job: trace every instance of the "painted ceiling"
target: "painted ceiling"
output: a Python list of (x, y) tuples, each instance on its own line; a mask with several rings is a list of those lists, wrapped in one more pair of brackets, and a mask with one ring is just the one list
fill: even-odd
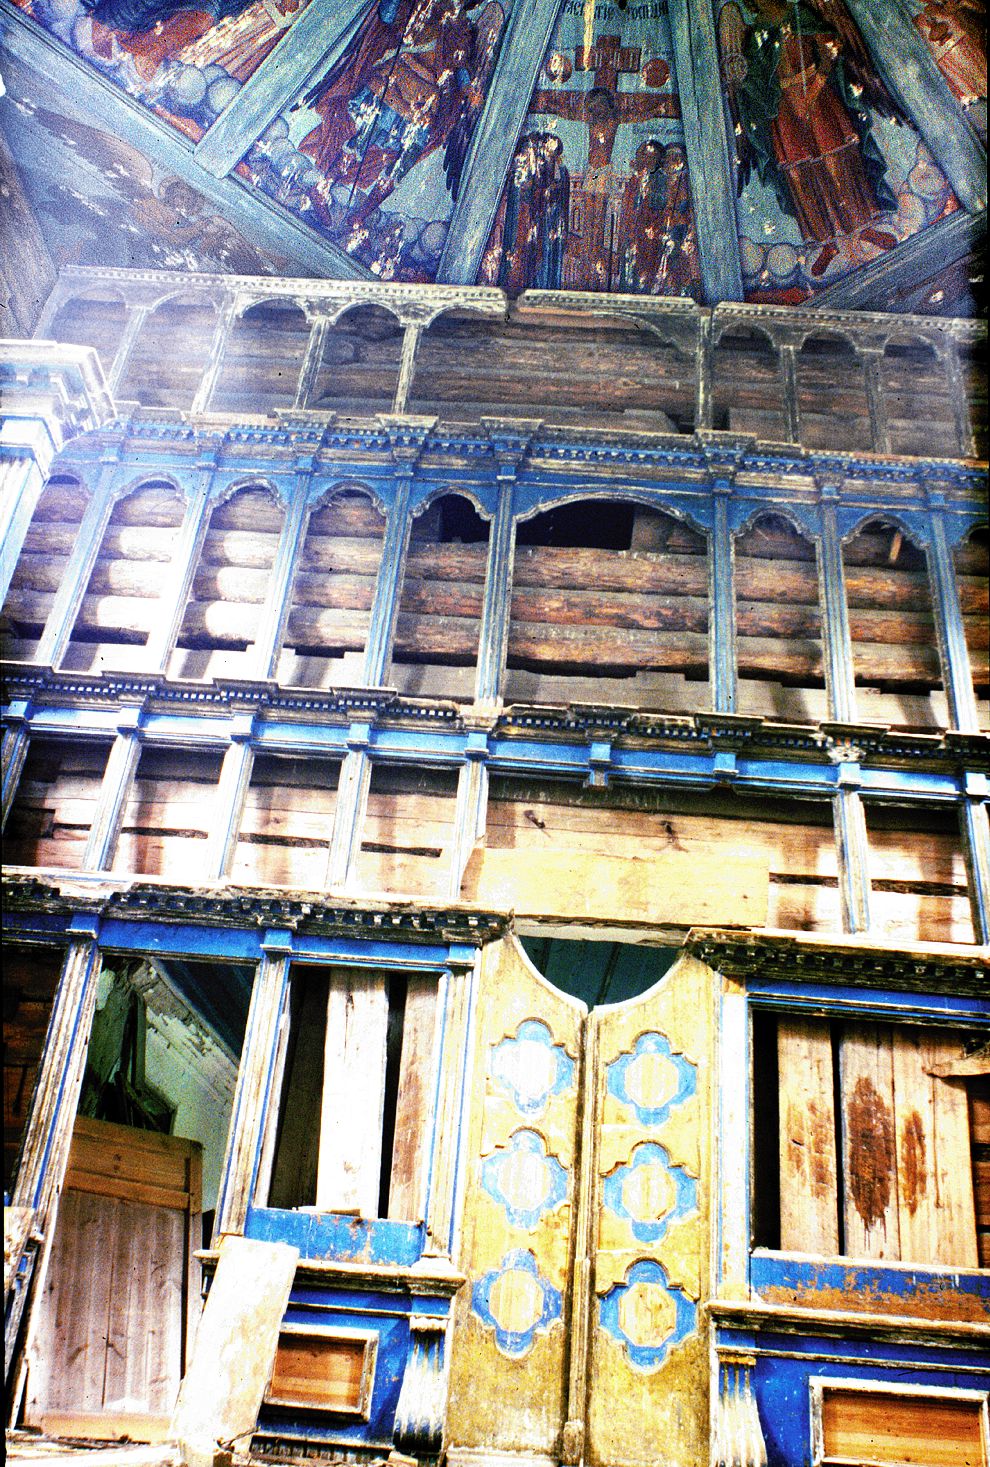
[(56, 262), (500, 285), (512, 295), (534, 288), (966, 313), (985, 212), (986, 73), (984, 0), (18, 0), (3, 0), (6, 93), (0, 111), (18, 182)]

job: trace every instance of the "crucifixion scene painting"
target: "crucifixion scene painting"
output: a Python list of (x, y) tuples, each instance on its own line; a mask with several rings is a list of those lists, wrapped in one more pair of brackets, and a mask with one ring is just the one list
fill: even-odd
[[(388, 281), (493, 285), (513, 296), (532, 289), (690, 297), (702, 304), (730, 293), (755, 303), (840, 302), (862, 270), (890, 260), (889, 280), (936, 270), (950, 239), (963, 241), (965, 218), (985, 206), (985, 182), (973, 177), (972, 161), (986, 139), (985, 0), (901, 0), (879, 9), (863, 0), (532, 0), (165, 0), (9, 0), (29, 48), (40, 43), (72, 82), (58, 96), (66, 119), (36, 125), (34, 148), (47, 157), (47, 136), (91, 125), (105, 103), (120, 116), (108, 133), (146, 162), (107, 172), (121, 206), (110, 232), (128, 229), (138, 188), (143, 236), (162, 199), (161, 180), (178, 178), (199, 202), (195, 230), (161, 210), (162, 250), (195, 264), (198, 238), (263, 220), (256, 248), (293, 258), (277, 236), (289, 232), (307, 269)], [(84, 218), (69, 234), (101, 237), (86, 189), (63, 205)], [(108, 237), (101, 248), (117, 263), (128, 250)], [(37, 97), (12, 122), (23, 134)]]

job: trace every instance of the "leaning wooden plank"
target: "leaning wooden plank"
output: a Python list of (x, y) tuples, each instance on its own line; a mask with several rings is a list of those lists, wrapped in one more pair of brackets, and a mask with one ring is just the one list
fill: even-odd
[(370, 1218), (378, 1215), (388, 1016), (388, 1000), (385, 976), (379, 973), (338, 968), (332, 971), (328, 998), (316, 1205), (319, 1210), (355, 1212)]
[(825, 1020), (782, 1017), (778, 1021), (779, 1141), (780, 1171), (780, 1245), (783, 1250), (836, 1255), (839, 1251), (837, 1170), (832, 1045), (830, 1025)]
[(409, 974), (406, 993), (388, 1208), (389, 1218), (416, 1222), (422, 1220), (424, 1200), (422, 1187), (425, 1149), (433, 1098), (435, 1033), (437, 1021), (437, 982), (429, 975)]
[(870, 1024), (846, 1024), (840, 1038), (840, 1077), (842, 1101), (842, 1163), (844, 1190), (844, 1224), (845, 1254), (855, 1258), (899, 1258), (900, 1240), (898, 1221), (897, 1171), (892, 1044), (890, 1026)]
[(173, 1438), (179, 1442), (186, 1464), (212, 1463), (218, 1456), (218, 1444), (233, 1450), (245, 1447), (254, 1429), (277, 1349), (279, 1329), (287, 1306), (299, 1250), (288, 1245), (228, 1236), (221, 1243), (217, 1268), (200, 1322), (190, 1364), (181, 1386), (172, 1422)]
[[(938, 1255), (934, 1261), (962, 1267), (978, 1267), (974, 1188), (970, 1149), (971, 1144), (967, 1088), (964, 1079), (949, 1077), (932, 1077), (934, 1127), (933, 1168), (938, 1210)], [(956, 1036), (938, 1031), (926, 1031), (924, 1045), (924, 1066), (928, 1073), (960, 1057), (961, 1046)]]

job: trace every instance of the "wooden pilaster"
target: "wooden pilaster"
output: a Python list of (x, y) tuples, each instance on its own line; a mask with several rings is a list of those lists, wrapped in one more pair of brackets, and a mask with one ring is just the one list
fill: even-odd
[(209, 522), (213, 476), (212, 464), (201, 465), (197, 484), (188, 499), (173, 558), (168, 581), (168, 603), (158, 608), (155, 624), (149, 636), (146, 653), (148, 671), (166, 671), (181, 627)]
[(217, 1199), (214, 1238), (218, 1239), (226, 1233), (242, 1233), (253, 1192), (267, 1109), (273, 1098), (274, 1066), (279, 1029), (288, 988), (289, 956), (274, 943), (282, 934), (267, 935), (262, 958), (256, 971), (230, 1120), (226, 1155)]
[(360, 843), (360, 833), (363, 822), (371, 776), (371, 763), (367, 750), (370, 737), (370, 728), (368, 724), (352, 725), (348, 738), (349, 751), (341, 763), (337, 799), (334, 812), (334, 824), (325, 883), (328, 888), (338, 889), (346, 886), (350, 880)]
[(396, 489), (388, 510), (365, 651), (363, 682), (365, 686), (380, 686), (386, 677), (390, 661), (395, 626), (401, 594), (406, 555), (411, 525), (409, 507), (412, 465), (398, 465)]
[(837, 722), (853, 722), (856, 716), (856, 702), (851, 640), (841, 543), (837, 525), (837, 509), (838, 489), (830, 486), (822, 488), (820, 503), (820, 532), (817, 542), (819, 591), (823, 617), (822, 634), (827, 696), (830, 717)]
[(731, 490), (730, 482), (717, 480), (713, 486), (713, 526), (710, 539), (709, 560), (710, 650), (710, 695), (713, 708), (718, 712), (735, 713), (737, 700), (736, 657), (736, 620), (734, 578), (734, 550), (728, 522), (728, 501)]
[(205, 866), (206, 879), (221, 880), (227, 876), (235, 847), (242, 810), (253, 767), (254, 753), (251, 741), (254, 729), (254, 719), (249, 715), (236, 715), (232, 721), (231, 740), (223, 759), (216, 793), (215, 814), (207, 847)]
[(319, 375), (325, 339), (330, 323), (324, 315), (312, 321), (308, 342), (301, 365), (293, 407), (298, 410), (304, 410), (309, 407), (311, 397)]
[(975, 942), (990, 945), (990, 824), (987, 807), (988, 787), (987, 777), (981, 773), (966, 775), (966, 791), (960, 807), (960, 814)]
[(870, 891), (868, 842), (863, 803), (858, 787), (858, 766), (842, 764), (839, 773), (839, 789), (833, 800), (833, 817), (836, 845), (841, 913), (843, 931), (852, 934), (868, 932), (870, 927)]
[(123, 379), (133, 347), (151, 308), (147, 305), (129, 304), (127, 310), (127, 320), (108, 374), (108, 385), (111, 392), (116, 394)]
[(113, 489), (118, 470), (117, 459), (122, 445), (118, 445), (100, 473), (93, 493), (82, 520), (75, 542), (55, 597), (34, 657), (36, 663), (58, 667), (68, 645), (73, 626), (88, 585), (114, 505)]
[(239, 314), (239, 303), (236, 295), (227, 294), (218, 314), (206, 368), (193, 399), (190, 410), (194, 414), (205, 413), (209, 408), (210, 402), (222, 369), (229, 335)]
[(112, 863), (125, 806), (139, 762), (141, 749), (141, 709), (133, 707), (121, 710), (118, 719), (118, 731), (109, 754), (83, 858), (83, 868), (93, 870), (108, 870)]
[(969, 656), (955, 575), (955, 570), (946, 532), (944, 516), (944, 500), (940, 490), (932, 488), (929, 492), (928, 540), (927, 555), (932, 596), (945, 689), (953, 728), (965, 732), (977, 732), (979, 727)]
[(291, 605), (292, 587), (311, 511), (308, 493), (312, 464), (310, 460), (298, 473), (292, 488), (273, 566), (269, 577), (267, 594), (259, 623), (257, 635), (249, 656), (249, 677), (265, 680), (274, 677)]

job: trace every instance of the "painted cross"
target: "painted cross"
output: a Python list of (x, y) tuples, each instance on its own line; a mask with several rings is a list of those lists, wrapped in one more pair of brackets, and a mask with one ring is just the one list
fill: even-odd
[(597, 289), (614, 289), (612, 262), (616, 243), (608, 238), (609, 199), (614, 190), (611, 161), (620, 125), (635, 122), (680, 117), (679, 98), (673, 94), (658, 95), (655, 90), (667, 81), (670, 69), (659, 58), (648, 64), (649, 92), (619, 92), (618, 85), (620, 74), (640, 72), (641, 56), (640, 48), (622, 47), (618, 35), (600, 35), (590, 49), (579, 47), (575, 55), (575, 68), (591, 72), (593, 87), (589, 90), (538, 89), (532, 96), (530, 114), (550, 115), (584, 123), (588, 129), (588, 157), (584, 183), (584, 260), (590, 283)]

